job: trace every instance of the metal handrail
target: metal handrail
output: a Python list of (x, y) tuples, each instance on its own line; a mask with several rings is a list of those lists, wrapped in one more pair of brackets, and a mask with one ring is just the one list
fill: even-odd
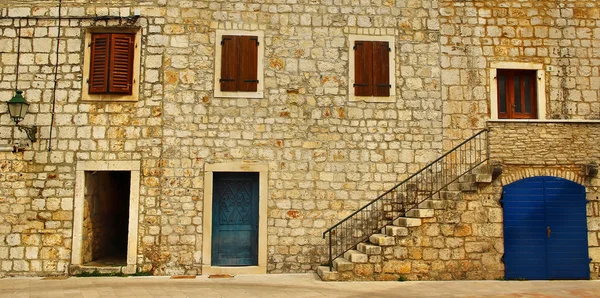
[(424, 201), (432, 197), (446, 187), (487, 160), (489, 152), (487, 144), (487, 129), (483, 129), (474, 135), (459, 144), (375, 199), (343, 219), (322, 233), (324, 239), (329, 235), (329, 265), (331, 269), (334, 260), (371, 236), (392, 223), (396, 219), (403, 216)]

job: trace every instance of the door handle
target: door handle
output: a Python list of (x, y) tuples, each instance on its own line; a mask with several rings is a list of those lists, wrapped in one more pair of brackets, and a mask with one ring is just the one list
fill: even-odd
[(549, 226), (547, 228), (547, 237), (550, 238), (551, 234), (551, 230)]

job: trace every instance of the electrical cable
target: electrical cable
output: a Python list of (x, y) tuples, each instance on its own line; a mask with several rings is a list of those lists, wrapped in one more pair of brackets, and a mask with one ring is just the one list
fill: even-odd
[(62, 22), (61, 16), (62, 0), (58, 0), (58, 25), (57, 32), (56, 53), (54, 73), (54, 83), (52, 97), (52, 102), (51, 119), (49, 132), (48, 145), (48, 151), (52, 151), (52, 136), (54, 124), (55, 116), (56, 97), (58, 69), (59, 65), (59, 52), (61, 32), (61, 20)]

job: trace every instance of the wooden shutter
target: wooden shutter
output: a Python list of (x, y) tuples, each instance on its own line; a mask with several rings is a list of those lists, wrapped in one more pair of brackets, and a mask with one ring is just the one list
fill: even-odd
[(221, 91), (237, 91), (238, 87), (238, 83), (239, 65), (240, 62), (238, 52), (238, 36), (223, 35), (221, 42), (221, 66), (220, 85)]
[(239, 86), (238, 91), (245, 91), (256, 92), (258, 83), (259, 83), (257, 76), (258, 64), (258, 48), (259, 46), (258, 37), (254, 36), (239, 36), (238, 40), (239, 44), (240, 67), (239, 72), (240, 73), (239, 80)]
[(134, 52), (135, 35), (133, 34), (112, 34), (110, 51), (111, 55), (110, 65), (109, 88), (109, 93), (119, 93), (132, 94), (132, 87)]
[(104, 93), (107, 91), (109, 59), (109, 52), (110, 34), (93, 34), (92, 37), (90, 64), (90, 72), (88, 80), (89, 88), (89, 93)]
[(372, 65), (373, 57), (372, 46), (371, 42), (367, 41), (355, 41), (354, 50), (355, 76), (354, 88), (355, 92), (355, 96), (373, 96), (372, 83)]
[(390, 50), (388, 42), (373, 42), (373, 96), (386, 97), (390, 95), (390, 91), (391, 87), (389, 73), (389, 56)]

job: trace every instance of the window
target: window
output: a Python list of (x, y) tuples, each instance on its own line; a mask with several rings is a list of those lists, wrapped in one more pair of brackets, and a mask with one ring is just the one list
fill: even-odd
[(537, 118), (536, 105), (536, 71), (532, 70), (522, 70), (500, 69), (497, 72), (498, 94), (498, 118), (503, 119), (533, 119)]
[(263, 94), (263, 71), (261, 67), (264, 55), (263, 46), (263, 34), (260, 32), (248, 32), (244, 31), (230, 32), (219, 31), (217, 34), (217, 57), (215, 65), (215, 72), (217, 75), (215, 82), (215, 97), (239, 97), (262, 98)]
[(387, 102), (395, 100), (395, 87), (394, 72), (395, 68), (394, 57), (394, 37), (354, 36), (350, 36), (350, 75), (349, 90), (350, 100), (360, 100), (376, 102)]
[(88, 29), (86, 36), (84, 66), (84, 83), (82, 87), (83, 96), (83, 100), (126, 101), (134, 101), (138, 99), (139, 88), (140, 48), (140, 38), (139, 29), (131, 28), (101, 28), (97, 29)]
[(490, 63), (489, 77), (490, 117), (492, 120), (501, 119), (545, 119), (546, 107), (545, 73), (543, 64), (524, 62), (510, 62), (500, 61)]
[(90, 66), (89, 89), (89, 93), (127, 94), (131, 94), (132, 88), (132, 81), (134, 45), (135, 34), (101, 33), (103, 34), (92, 34)]

